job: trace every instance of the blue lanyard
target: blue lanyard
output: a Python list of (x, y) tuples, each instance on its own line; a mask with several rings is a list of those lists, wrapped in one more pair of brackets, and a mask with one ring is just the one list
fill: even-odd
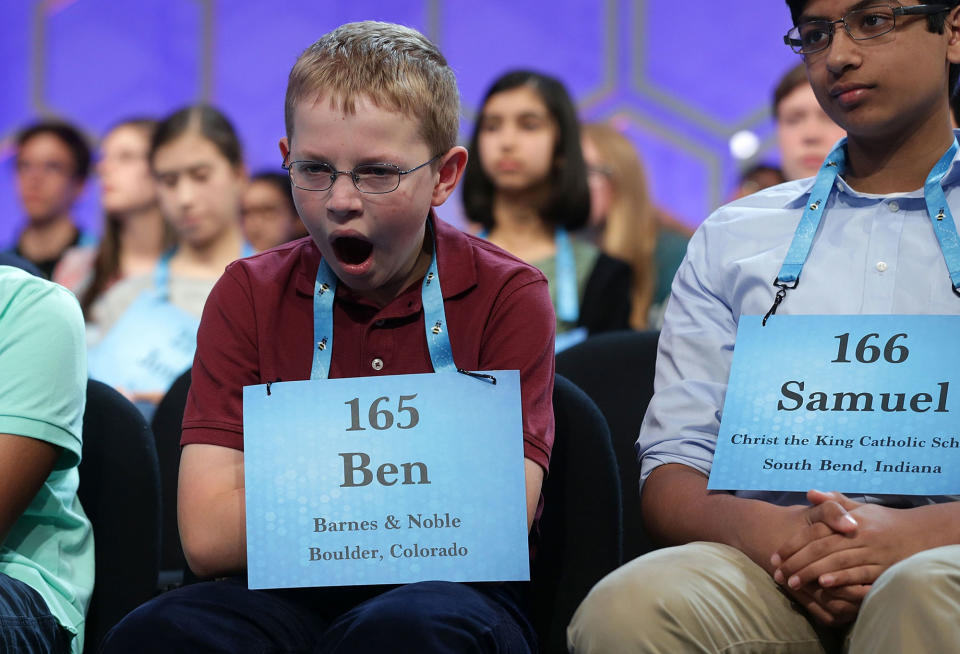
[[(579, 304), (577, 284), (575, 257), (571, 241), (567, 232), (563, 227), (556, 227), (554, 234), (556, 252), (555, 256), (557, 299), (555, 309), (559, 320), (573, 324), (577, 324), (579, 317)], [(485, 240), (488, 236), (489, 230), (483, 230), (477, 235)]]
[[(421, 292), (426, 337), (432, 364), (435, 372), (452, 372), (457, 370), (454, 364), (451, 346), (449, 340), (437, 265), (436, 246), (435, 242), (430, 266), (423, 280)], [(314, 315), (314, 353), (310, 379), (327, 379), (329, 375), (333, 343), (333, 306), (338, 279), (330, 268), (325, 259), (321, 259), (316, 278), (313, 303)], [(433, 238), (432, 228), (428, 222), (429, 237)]]
[[(778, 288), (773, 304), (763, 319), (762, 324), (774, 313), (786, 295), (786, 291), (797, 287), (803, 266), (807, 259), (816, 233), (838, 176), (844, 172), (846, 163), (846, 138), (840, 140), (822, 165), (809, 195), (810, 202), (805, 208), (786, 256), (773, 285)], [(954, 292), (960, 294), (960, 240), (941, 183), (958, 151), (958, 144), (955, 137), (953, 143), (931, 170), (924, 184), (924, 195), (926, 207), (945, 260)]]
[(555, 232), (557, 287), (557, 316), (561, 321), (576, 324), (579, 317), (579, 308), (575, 259), (571, 241), (565, 229), (557, 226)]
[[(170, 261), (176, 252), (176, 246), (167, 251), (162, 255), (154, 269), (153, 282), (156, 297), (162, 301), (169, 300), (169, 295)], [(244, 241), (242, 247), (241, 258), (249, 257), (256, 253), (254, 249), (248, 242)]]
[(170, 261), (176, 252), (176, 248), (174, 247), (165, 252), (161, 257), (155, 266), (153, 278), (154, 290), (156, 297), (163, 302), (169, 299), (169, 293)]

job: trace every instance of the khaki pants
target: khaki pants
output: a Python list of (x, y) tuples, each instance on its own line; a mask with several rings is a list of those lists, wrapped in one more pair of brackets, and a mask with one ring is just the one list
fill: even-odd
[(701, 542), (659, 550), (635, 559), (602, 579), (590, 592), (573, 617), (567, 633), (570, 651), (577, 654), (661, 653), (702, 652), (731, 654), (756, 653), (803, 653), (848, 652), (852, 654), (960, 652), (960, 545), (931, 549), (903, 560), (881, 575), (866, 598), (852, 629), (832, 630), (818, 626), (783, 593), (768, 574), (737, 549), (716, 543)]

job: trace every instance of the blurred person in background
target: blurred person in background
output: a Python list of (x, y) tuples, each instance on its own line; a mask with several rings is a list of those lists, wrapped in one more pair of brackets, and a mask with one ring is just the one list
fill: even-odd
[(97, 308), (96, 330), (88, 330), (92, 343), (89, 354), (90, 376), (112, 385), (131, 397), (147, 415), (179, 375), (191, 366), (195, 347), (196, 331), (206, 298), (228, 263), (254, 252), (244, 241), (240, 227), (241, 198), (247, 182), (241, 146), (234, 127), (222, 113), (213, 107), (201, 105), (181, 109), (161, 122), (153, 134), (148, 158), (157, 186), (157, 195), (162, 213), (174, 231), (176, 244), (162, 256), (153, 271), (118, 281), (103, 294)]
[(27, 220), (12, 252), (33, 263), (47, 279), (51, 278), (54, 268), (68, 248), (81, 244), (94, 244), (95, 238), (91, 235), (82, 233), (75, 224), (71, 214), (74, 206), (84, 189), (91, 165), (91, 150), (85, 138), (76, 127), (60, 121), (46, 121), (33, 124), (20, 131), (15, 140), (16, 189)]
[(760, 190), (785, 182), (786, 180), (781, 169), (768, 164), (758, 163), (749, 167), (741, 173), (738, 183), (729, 200), (732, 201), (752, 194)]
[(605, 253), (629, 263), (632, 269), (630, 326), (635, 329), (659, 329), (673, 278), (685, 253), (688, 234), (662, 225), (658, 219), (658, 212), (651, 199), (644, 169), (636, 149), (629, 139), (608, 123), (589, 123), (583, 125), (582, 146), (587, 169), (591, 200), (590, 229), (596, 242)]
[(294, 205), (292, 197), (289, 175), (271, 172), (261, 172), (252, 176), (243, 196), (241, 211), (243, 232), (246, 239), (255, 250), (262, 251), (303, 236), (307, 234)]
[(463, 199), (467, 218), (481, 226), (483, 235), (491, 242), (540, 269), (547, 276), (557, 317), (557, 350), (562, 350), (588, 334), (629, 327), (631, 270), (627, 263), (609, 256), (587, 240), (574, 238), (568, 233), (586, 227), (590, 212), (590, 197), (575, 108), (564, 85), (554, 78), (531, 71), (512, 71), (498, 78), (486, 93), (470, 144), (471, 157), (465, 172)]
[(102, 141), (96, 171), (101, 181), (101, 203), (105, 216), (103, 236), (98, 246), (78, 246), (68, 250), (54, 271), (53, 280), (76, 292), (88, 322), (97, 323), (97, 300), (118, 280), (150, 274), (161, 256), (173, 243), (173, 232), (164, 219), (158, 203), (156, 183), (149, 168), (148, 153), (156, 121), (148, 119), (130, 119), (119, 123), (109, 130)]
[(821, 108), (809, 83), (804, 65), (800, 64), (789, 70), (778, 83), (774, 91), (772, 108), (776, 124), (777, 141), (781, 157), (782, 172), (787, 181), (815, 176), (834, 144), (847, 134)]

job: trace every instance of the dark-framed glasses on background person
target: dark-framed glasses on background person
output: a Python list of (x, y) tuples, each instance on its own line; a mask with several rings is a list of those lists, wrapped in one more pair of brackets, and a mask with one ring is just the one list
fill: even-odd
[(348, 175), (359, 192), (371, 194), (380, 194), (392, 192), (399, 187), (401, 177), (416, 171), (436, 161), (442, 155), (438, 154), (428, 161), (407, 170), (402, 170), (399, 166), (385, 163), (361, 164), (351, 170), (341, 171), (326, 163), (314, 161), (294, 161), (282, 167), (288, 171), (291, 182), (295, 187), (309, 191), (325, 191), (331, 188), (339, 175)]
[(784, 43), (797, 53), (803, 55), (813, 54), (824, 50), (831, 44), (838, 24), (842, 24), (845, 31), (853, 40), (866, 40), (878, 37), (895, 30), (897, 16), (920, 15), (926, 16), (949, 11), (951, 6), (943, 4), (923, 4), (906, 6), (877, 4), (850, 11), (837, 20), (810, 20), (802, 22), (790, 29), (784, 37)]

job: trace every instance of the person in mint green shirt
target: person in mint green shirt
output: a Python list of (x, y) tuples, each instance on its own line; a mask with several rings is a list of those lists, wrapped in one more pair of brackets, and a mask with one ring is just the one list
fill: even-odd
[(84, 618), (94, 582), (93, 534), (77, 496), (82, 421), (87, 383), (83, 319), (77, 300), (66, 289), (9, 266), (0, 266), (0, 651), (22, 653), (45, 652), (82, 653)]

